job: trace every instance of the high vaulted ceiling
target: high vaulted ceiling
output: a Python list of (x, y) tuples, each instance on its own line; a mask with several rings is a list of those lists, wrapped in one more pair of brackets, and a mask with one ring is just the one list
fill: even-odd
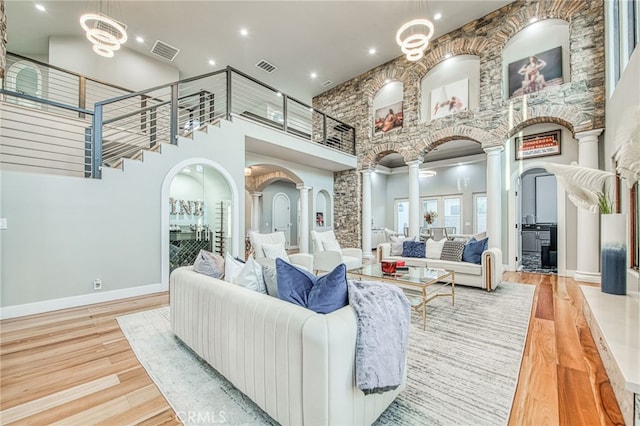
[[(227, 65), (235, 67), (306, 103), (310, 103), (313, 96), (401, 55), (400, 49), (395, 42), (395, 32), (406, 20), (441, 13), (443, 18), (435, 22), (436, 38), (505, 5), (511, 1), (476, 0), (472, 1), (453, 0), (441, 1), (309, 1), (110, 1), (6, 0), (9, 51), (27, 56), (47, 57), (48, 37), (52, 35), (85, 37), (78, 21), (80, 14), (87, 12), (103, 12), (126, 24), (130, 36), (125, 47), (155, 58), (149, 51), (157, 39), (181, 49), (172, 65), (179, 69), (181, 78), (203, 74)], [(254, 66), (263, 58), (279, 68), (269, 75)], [(35, 9), (37, 2), (45, 6), (45, 13)], [(239, 33), (243, 27), (249, 32), (246, 38)], [(144, 37), (144, 43), (137, 43), (136, 36)], [(329, 79), (333, 83), (325, 87), (320, 86)], [(215, 67), (208, 64), (211, 59), (216, 61)], [(312, 72), (317, 74), (317, 78), (310, 78)], [(368, 53), (373, 47), (377, 53)]]

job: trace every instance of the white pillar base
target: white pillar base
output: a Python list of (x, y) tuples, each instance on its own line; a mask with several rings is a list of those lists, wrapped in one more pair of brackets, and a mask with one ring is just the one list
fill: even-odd
[(373, 259), (375, 256), (370, 252), (364, 252), (364, 250), (362, 255), (363, 259)]
[(579, 271), (575, 271), (573, 277), (575, 281), (589, 282), (592, 283), (600, 284), (600, 273), (588, 272)]

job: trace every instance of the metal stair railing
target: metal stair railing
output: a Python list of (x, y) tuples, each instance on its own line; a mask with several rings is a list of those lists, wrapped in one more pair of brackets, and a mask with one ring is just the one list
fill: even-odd
[(234, 116), (243, 117), (259, 123), (350, 154), (355, 154), (355, 128), (323, 113), (232, 67), (227, 67), (222, 70), (102, 101), (96, 102), (93, 124), (94, 157), (92, 161), (95, 177), (100, 178), (100, 166), (116, 164), (120, 158), (134, 156), (140, 149), (151, 149), (160, 143), (175, 144), (178, 136), (187, 136), (201, 126), (225, 118), (230, 120)]

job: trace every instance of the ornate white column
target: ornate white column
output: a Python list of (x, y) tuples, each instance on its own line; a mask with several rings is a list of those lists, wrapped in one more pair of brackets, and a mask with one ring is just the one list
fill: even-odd
[(487, 194), (487, 234), (490, 248), (497, 248), (502, 250), (502, 179), (503, 174), (501, 154), (504, 148), (501, 146), (496, 146), (483, 149), (487, 155), (487, 180), (486, 184)]
[[(583, 281), (596, 283), (600, 283), (600, 260), (599, 237), (599, 214), (595, 214), (581, 208), (577, 208), (577, 267), (573, 278), (578, 281)], [(598, 169), (598, 138), (603, 129), (597, 129), (589, 131), (578, 133), (575, 136), (578, 141), (578, 162), (579, 166)]]
[(251, 221), (251, 230), (260, 233), (260, 208), (259, 199), (262, 195), (262, 192), (252, 192), (251, 195), (252, 202)]
[(422, 159), (419, 159), (407, 162), (409, 169), (409, 237), (414, 237), (419, 235), (419, 230), (421, 222), (420, 217), (419, 186), (419, 166), (423, 163)]
[(310, 231), (309, 222), (309, 193), (310, 187), (301, 184), (296, 187), (300, 192), (300, 229), (298, 230), (299, 240), (299, 253), (309, 253), (309, 235)]
[(372, 233), (371, 226), (372, 220), (371, 179), (372, 169), (362, 170), (362, 252), (364, 258), (372, 258), (373, 256), (371, 251), (372, 245)]

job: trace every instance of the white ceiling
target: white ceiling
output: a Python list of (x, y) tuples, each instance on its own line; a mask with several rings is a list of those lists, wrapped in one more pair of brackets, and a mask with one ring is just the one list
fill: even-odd
[[(46, 7), (47, 12), (40, 12), (34, 7), (37, 0), (6, 0), (9, 51), (27, 56), (47, 57), (49, 35), (84, 37), (77, 18), (84, 12), (103, 12), (127, 25), (130, 38), (125, 47), (147, 55), (155, 40), (159, 39), (182, 50), (172, 64), (180, 70), (181, 78), (203, 74), (227, 65), (235, 67), (306, 103), (310, 103), (313, 96), (401, 55), (400, 49), (395, 43), (395, 34), (400, 25), (409, 19), (440, 12), (444, 16), (436, 23), (436, 38), (511, 2), (487, 0), (464, 1), (460, 0), (434, 1), (313, 1), (309, 0), (287, 1), (77, 1), (38, 0)], [(262, 58), (280, 67), (274, 73), (268, 74), (254, 66)], [(328, 80), (334, 84), (324, 89), (320, 84)], [(136, 43), (137, 34), (145, 38), (144, 44)], [(241, 27), (249, 31), (247, 38), (240, 35)], [(312, 71), (319, 75), (316, 79), (309, 78)], [(218, 64), (213, 67), (208, 64), (210, 58)], [(372, 55), (368, 54), (370, 47), (378, 51)]]

